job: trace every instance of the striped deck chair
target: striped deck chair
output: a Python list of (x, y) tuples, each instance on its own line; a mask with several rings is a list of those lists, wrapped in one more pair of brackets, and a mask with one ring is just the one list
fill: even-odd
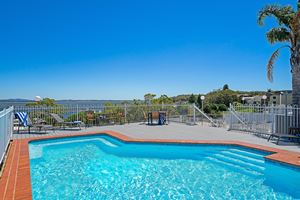
[(20, 126), (27, 128), (28, 128), (28, 132), (31, 133), (31, 128), (37, 128), (40, 133), (43, 129), (45, 132), (49, 129), (55, 130), (51, 127), (53, 126), (40, 123), (36, 124), (32, 123), (31, 119), (29, 117), (28, 113), (24, 112), (16, 112), (15, 114), (15, 118), (18, 119), (19, 123), (18, 124), (18, 134), (20, 131)]
[[(18, 119), (19, 123), (18, 128), (18, 132), (19, 134), (19, 130), (20, 126), (27, 127), (29, 127), (28, 125), (28, 114), (25, 112), (18, 112), (16, 113), (15, 114), (15, 118)], [(30, 128), (29, 128), (29, 132), (30, 132)]]

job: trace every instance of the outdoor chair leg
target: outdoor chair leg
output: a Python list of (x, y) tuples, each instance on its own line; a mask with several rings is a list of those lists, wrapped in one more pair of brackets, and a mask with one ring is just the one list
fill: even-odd
[(269, 142), (269, 140), (273, 137), (272, 134), (271, 134), (268, 139), (267, 141)]
[(278, 146), (280, 138), (280, 137), (279, 136), (276, 143)]

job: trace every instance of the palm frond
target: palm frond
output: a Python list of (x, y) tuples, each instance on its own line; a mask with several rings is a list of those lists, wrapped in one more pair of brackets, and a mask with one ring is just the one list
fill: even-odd
[(273, 73), (274, 63), (276, 59), (277, 57), (278, 59), (280, 49), (278, 49), (274, 52), (273, 53), (270, 58), (267, 65), (267, 77), (270, 82), (273, 82)]
[(264, 21), (266, 17), (275, 17), (279, 25), (284, 25), (289, 28), (295, 14), (295, 12), (291, 6), (281, 6), (274, 4), (276, 5), (271, 5), (267, 6), (260, 11), (258, 17), (258, 24), (262, 26), (263, 24), (264, 26)]
[(291, 41), (291, 34), (287, 29), (283, 27), (278, 27), (280, 28), (273, 28), (267, 32), (267, 38), (270, 43), (273, 44), (277, 42), (287, 42)]
[(270, 82), (273, 82), (273, 74), (274, 64), (279, 55), (281, 49), (284, 48), (290, 48), (290, 46), (288, 45), (284, 45), (286, 46), (283, 46), (274, 51), (269, 60), (267, 66), (267, 77)]

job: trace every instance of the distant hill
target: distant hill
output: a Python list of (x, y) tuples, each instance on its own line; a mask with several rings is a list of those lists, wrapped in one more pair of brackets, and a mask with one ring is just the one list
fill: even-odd
[[(56, 100), (56, 103), (62, 105), (82, 105), (80, 106), (87, 105), (101, 105), (110, 102), (114, 104), (119, 104), (123, 102), (131, 103), (134, 100), (73, 100), (69, 99), (71, 100)], [(0, 109), (2, 109), (12, 105), (15, 106), (24, 106), (28, 103), (33, 101), (34, 100), (22, 99), (18, 98), (16, 99), (0, 99)], [(267, 93), (277, 93), (281, 91), (238, 91), (230, 90), (239, 98), (242, 96), (248, 96), (263, 95)], [(169, 97), (173, 99), (174, 103), (178, 103), (179, 104), (188, 102), (188, 100), (191, 94), (183, 94), (171, 97)], [(222, 91), (222, 89), (218, 89), (203, 95), (207, 96), (208, 97), (215, 93), (219, 91)], [(196, 97), (200, 94), (194, 94)], [(286, 90), (286, 91), (291, 92), (290, 90)]]
[[(115, 104), (119, 104), (125, 101), (127, 102), (131, 102), (132, 101), (124, 100), (57, 100), (56, 103), (62, 105), (100, 105), (104, 104), (108, 102)], [(0, 99), (0, 110), (7, 107), (12, 106), (24, 106), (28, 103), (33, 102), (33, 100), (23, 99)]]
[(82, 105), (87, 104), (87, 105), (94, 104), (104, 104), (109, 102), (115, 104), (119, 104), (125, 101), (128, 101), (126, 100), (57, 100), (56, 103), (63, 105), (80, 105), (78, 104)]
[(21, 99), (17, 98), (19, 99), (0, 99), (0, 103), (3, 102), (31, 102), (32, 100), (25, 99)]

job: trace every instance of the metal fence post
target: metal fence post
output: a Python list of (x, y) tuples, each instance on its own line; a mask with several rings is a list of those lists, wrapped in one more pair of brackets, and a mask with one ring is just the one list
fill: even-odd
[(10, 137), (12, 137), (14, 125), (13, 120), (14, 122), (14, 109), (15, 109), (12, 105), (12, 111), (10, 117), (10, 124), (11, 122), (10, 127)]
[(276, 118), (274, 106), (272, 103), (270, 111), (271, 115), (272, 116), (270, 116), (272, 120), (271, 123), (271, 133), (275, 133), (276, 126), (275, 128), (276, 123), (275, 125)]
[[(232, 128), (232, 120), (233, 116), (230, 112), (229, 126), (228, 130), (231, 130)], [(231, 109), (232, 105), (230, 102), (229, 112)]]
[(126, 124), (127, 122), (127, 104), (125, 104), (124, 107), (124, 114), (125, 120), (124, 118)]
[(284, 119), (285, 126), (284, 124), (285, 131), (284, 129), (286, 135), (287, 133), (288, 135), (288, 115), (287, 108), (288, 110), (287, 101), (287, 95), (288, 95), (286, 91), (285, 96), (285, 121)]
[(195, 103), (193, 103), (193, 123), (195, 126), (196, 122), (196, 116)]
[(79, 112), (78, 103), (76, 106), (77, 120), (78, 122), (79, 120)]

